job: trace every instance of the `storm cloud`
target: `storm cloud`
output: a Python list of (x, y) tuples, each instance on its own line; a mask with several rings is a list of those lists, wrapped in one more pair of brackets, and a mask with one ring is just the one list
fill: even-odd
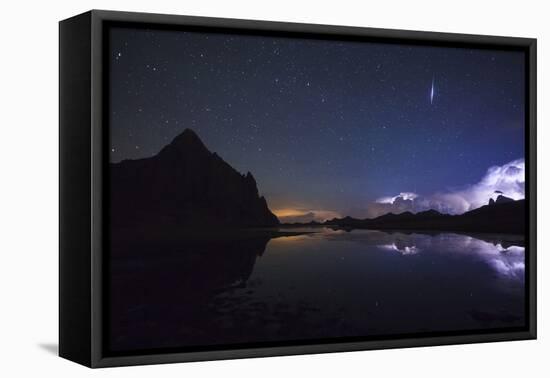
[(397, 195), (380, 198), (367, 206), (367, 217), (375, 217), (389, 212), (400, 213), (407, 211), (417, 212), (434, 209), (443, 213), (454, 214), (460, 214), (487, 204), (491, 198), (495, 199), (501, 194), (512, 199), (517, 200), (525, 198), (525, 160), (521, 158), (500, 166), (494, 166), (490, 167), (480, 181), (476, 183), (457, 190), (451, 190), (424, 195), (411, 192), (402, 192)]

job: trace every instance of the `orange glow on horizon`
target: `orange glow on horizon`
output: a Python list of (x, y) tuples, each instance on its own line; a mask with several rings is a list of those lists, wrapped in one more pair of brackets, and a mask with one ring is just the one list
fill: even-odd
[(287, 208), (283, 208), (285, 209), (273, 209), (272, 212), (278, 217), (279, 217), (300, 216), (308, 213), (307, 211), (303, 211), (295, 209)]
[(335, 211), (318, 209), (300, 208), (280, 208), (271, 210), (279, 219), (289, 221), (304, 221), (303, 219), (297, 219), (305, 216), (309, 219), (305, 221), (313, 220), (319, 221), (323, 221), (337, 217), (341, 217), (340, 213)]

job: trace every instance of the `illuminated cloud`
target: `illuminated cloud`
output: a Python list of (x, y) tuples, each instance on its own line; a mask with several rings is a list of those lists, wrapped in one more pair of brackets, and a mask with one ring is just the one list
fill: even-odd
[(490, 167), (482, 179), (477, 183), (455, 191), (440, 192), (425, 196), (409, 192), (403, 192), (396, 196), (380, 198), (367, 207), (367, 217), (375, 217), (389, 212), (400, 213), (407, 211), (416, 212), (432, 209), (451, 214), (460, 214), (487, 204), (490, 199), (495, 199), (501, 194), (512, 199), (517, 200), (525, 198), (525, 159), (518, 159), (503, 165)]
[(383, 197), (376, 200), (377, 203), (388, 203), (392, 204), (398, 199), (409, 200), (413, 200), (419, 196), (415, 193), (409, 192), (403, 192), (398, 195), (393, 197)]

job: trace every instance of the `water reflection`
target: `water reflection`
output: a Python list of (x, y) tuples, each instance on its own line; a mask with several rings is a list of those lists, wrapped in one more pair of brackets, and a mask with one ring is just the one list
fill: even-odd
[(380, 248), (393, 251), (396, 251), (403, 255), (412, 255), (416, 254), (420, 252), (420, 249), (415, 245), (405, 245), (402, 243), (395, 242), (390, 244), (380, 245)]
[(415, 255), (424, 249), (428, 249), (448, 254), (469, 254), (492, 267), (498, 273), (505, 277), (519, 279), (523, 279), (525, 267), (524, 259), (525, 251), (524, 242), (522, 236), (502, 234), (479, 234), (474, 236), (461, 234), (447, 233), (397, 232), (389, 232), (370, 230), (356, 231), (350, 235), (344, 231), (334, 231), (327, 228), (321, 235), (329, 240), (336, 240), (340, 237), (359, 243), (378, 246), (381, 250), (394, 251), (405, 256)]
[(447, 234), (432, 236), (417, 234), (411, 235), (401, 235), (398, 241), (388, 244), (379, 246), (383, 249), (396, 251), (404, 255), (413, 255), (420, 252), (424, 248), (433, 248), (448, 254), (451, 253), (470, 254), (491, 267), (499, 274), (506, 278), (523, 279), (524, 275), (525, 266), (524, 262), (525, 248), (520, 246), (511, 245), (506, 247), (500, 242), (488, 240), (484, 240), (465, 235)]
[(276, 238), (262, 233), (165, 241), (115, 241), (112, 247), (110, 303), (110, 345), (113, 350), (126, 350), (270, 341), (316, 339), (330, 337), (363, 336), (520, 326), (524, 324), (524, 250), (522, 237), (499, 235), (463, 235), (448, 233), (413, 233), (313, 228), (293, 230), (304, 234)]

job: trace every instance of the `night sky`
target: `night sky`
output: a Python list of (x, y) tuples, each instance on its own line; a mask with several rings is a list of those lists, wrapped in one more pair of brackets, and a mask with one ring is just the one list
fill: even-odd
[(368, 205), (380, 198), (411, 192), (424, 196), (434, 193), (457, 191), (479, 182), (491, 166), (499, 166), (524, 157), (524, 56), (521, 52), (282, 38), (208, 33), (112, 28), (110, 40), (110, 98), (111, 162), (152, 156), (186, 128), (195, 130), (207, 147), (242, 173), (252, 172), (271, 209), (279, 215), (298, 215), (312, 211), (322, 218), (333, 214), (361, 216), (368, 214)]

